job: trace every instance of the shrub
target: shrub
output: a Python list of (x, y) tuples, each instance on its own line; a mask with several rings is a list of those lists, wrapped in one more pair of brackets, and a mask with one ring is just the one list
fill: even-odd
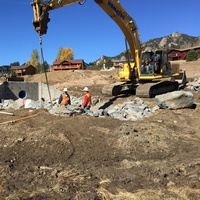
[(197, 60), (198, 58), (198, 53), (193, 49), (191, 49), (188, 53), (186, 58), (186, 62), (193, 61)]

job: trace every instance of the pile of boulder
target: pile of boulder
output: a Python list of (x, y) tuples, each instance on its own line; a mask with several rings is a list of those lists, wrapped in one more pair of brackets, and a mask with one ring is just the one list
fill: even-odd
[[(134, 121), (143, 119), (144, 117), (148, 117), (152, 115), (159, 109), (170, 109), (191, 108), (194, 104), (194, 97), (192, 93), (187, 91), (175, 91), (164, 94), (155, 96), (155, 100), (157, 104), (156, 106), (152, 108), (144, 102), (141, 98), (137, 97), (133, 100), (127, 100), (121, 104), (114, 105), (104, 108), (103, 103), (99, 101), (99, 97), (95, 96), (92, 100), (93, 100), (93, 106), (89, 112), (85, 113), (81, 108), (81, 106), (83, 99), (82, 97), (78, 98), (71, 96), (71, 105), (64, 107), (57, 104), (58, 99), (53, 100), (52, 102), (40, 101), (36, 101), (29, 99), (22, 99), (20, 98), (15, 101), (11, 100), (4, 100), (0, 105), (0, 109), (6, 109), (11, 108), (16, 110), (21, 108), (32, 109), (44, 109), (48, 110), (50, 114), (61, 116), (65, 116), (86, 115), (96, 117), (110, 117), (115, 119), (124, 120), (130, 120)], [(103, 102), (108, 104), (113, 102)]]
[(107, 109), (102, 108), (102, 102), (99, 101), (99, 97), (95, 96), (94, 98), (93, 96), (93, 105), (97, 108), (99, 104), (99, 109), (95, 109), (91, 108), (91, 110), (86, 113), (81, 109), (81, 105), (83, 100), (83, 98), (77, 98), (73, 96), (71, 96), (71, 105), (66, 106), (59, 106), (57, 103), (58, 99), (51, 101), (53, 102), (49, 102), (41, 101), (42, 102), (32, 100), (30, 99), (22, 99), (20, 98), (15, 101), (11, 100), (5, 100), (0, 104), (0, 108), (3, 109), (7, 109), (11, 108), (16, 110), (21, 108), (32, 109), (44, 109), (48, 110), (50, 114), (56, 115), (63, 116), (86, 115), (96, 117), (110, 117), (121, 120), (139, 120), (145, 117), (149, 117), (152, 113), (151, 108), (147, 105), (146, 105), (142, 99), (136, 97), (133, 101), (126, 101), (122, 104), (118, 104)]
[(187, 83), (186, 87), (191, 90), (198, 91), (200, 91), (200, 77), (199, 77), (197, 78), (196, 78), (192, 81)]
[[(157, 105), (152, 108), (140, 98), (136, 96), (134, 100), (127, 100), (121, 104), (114, 105), (112, 101), (105, 102), (101, 102), (99, 96), (93, 96), (92, 101), (93, 101), (93, 105), (90, 110), (86, 114), (81, 107), (82, 101), (83, 101), (83, 97), (78, 98), (71, 95), (71, 104), (65, 107), (57, 105), (58, 99), (55, 99), (51, 102), (43, 100), (39, 101), (35, 101), (31, 99), (22, 99), (20, 98), (16, 100), (3, 100), (0, 104), (0, 109), (5, 110), (11, 108), (16, 110), (22, 108), (31, 109), (29, 110), (38, 109), (44, 109), (48, 110), (50, 114), (61, 116), (65, 116), (84, 115), (96, 117), (110, 117), (115, 119), (124, 120), (131, 120), (133, 121), (140, 120), (146, 117), (152, 116), (157, 110), (162, 109), (171, 109), (194, 108), (194, 95), (189, 91), (176, 91), (156, 96), (155, 99)], [(186, 86), (187, 89), (195, 91), (200, 91), (200, 76), (199, 78), (195, 78), (192, 82), (188, 82)]]

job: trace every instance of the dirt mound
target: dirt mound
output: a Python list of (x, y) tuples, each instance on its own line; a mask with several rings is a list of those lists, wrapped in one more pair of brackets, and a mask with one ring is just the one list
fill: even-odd
[[(185, 200), (200, 200), (200, 147), (199, 143), (200, 137), (199, 109), (200, 103), (200, 93), (194, 90), (196, 109), (164, 110), (159, 110), (152, 116), (139, 121), (120, 121), (115, 119), (104, 117), (97, 118), (83, 115), (79, 116), (64, 117), (51, 115), (45, 110), (31, 110), (27, 109), (13, 110), (5, 110), (14, 114), (13, 116), (0, 113), (1, 122), (14, 121), (30, 115), (35, 115), (28, 119), (18, 120), (14, 123), (1, 124), (0, 145), (0, 199), (12, 200), (16, 199), (25, 200), (68, 200), (139, 200), (162, 199)], [(81, 89), (85, 86), (90, 87), (93, 95), (101, 95), (101, 89), (103, 85), (115, 81), (116, 72), (82, 71), (48, 72), (49, 84), (59, 89), (67, 86), (71, 94), (78, 96), (82, 95)], [(43, 76), (37, 75), (33, 77), (26, 77), (26, 81), (37, 81), (46, 82)], [(114, 103), (119, 103), (135, 97), (130, 95), (129, 97), (117, 98)], [(152, 107), (156, 104), (154, 99), (142, 99)]]
[(200, 59), (199, 59), (196, 61), (189, 62), (183, 61), (172, 61), (175, 63), (179, 63), (180, 65), (180, 69), (185, 70), (186, 70), (187, 77), (190, 79), (193, 79), (200, 76)]

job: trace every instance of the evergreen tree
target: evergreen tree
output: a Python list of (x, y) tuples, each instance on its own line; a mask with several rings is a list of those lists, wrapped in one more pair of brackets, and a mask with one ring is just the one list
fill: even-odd
[(113, 63), (111, 59), (108, 59), (105, 64), (106, 69), (107, 68), (111, 68), (113, 65)]
[(41, 67), (42, 69), (41, 70), (42, 72), (46, 72), (50, 71), (50, 65), (46, 62), (48, 61), (44, 61), (43, 65)]
[(17, 62), (10, 63), (10, 66), (20, 66), (20, 64), (17, 60)]
[(197, 60), (198, 58), (198, 53), (193, 49), (191, 49), (188, 53), (186, 58), (186, 62), (193, 61)]

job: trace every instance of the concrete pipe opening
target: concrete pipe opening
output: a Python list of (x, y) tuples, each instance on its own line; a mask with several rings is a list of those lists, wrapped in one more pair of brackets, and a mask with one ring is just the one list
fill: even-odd
[(19, 92), (19, 98), (23, 98), (22, 99), (26, 98), (27, 94), (26, 91), (22, 90)]

